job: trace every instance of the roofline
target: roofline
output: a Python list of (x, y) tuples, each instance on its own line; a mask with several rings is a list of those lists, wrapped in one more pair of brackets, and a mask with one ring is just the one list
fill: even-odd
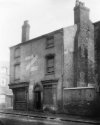
[(12, 93), (7, 93), (9, 94), (5, 93), (0, 93), (0, 95), (9, 95), (7, 96), (12, 95), (14, 94)]
[(96, 22), (92, 23), (95, 25), (100, 23), (100, 21), (98, 21)]
[(42, 38), (47, 37), (50, 35), (54, 34), (55, 33), (62, 32), (63, 30), (63, 28), (60, 28), (60, 29), (47, 33), (43, 35), (37, 37), (29, 40), (25, 42), (22, 42), (16, 45), (10, 47), (11, 50), (14, 46), (15, 47), (26, 44), (30, 42), (32, 42), (36, 40), (38, 40)]

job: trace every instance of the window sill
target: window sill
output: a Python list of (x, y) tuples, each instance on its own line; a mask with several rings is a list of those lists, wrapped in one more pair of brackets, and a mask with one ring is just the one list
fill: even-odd
[[(17, 101), (15, 100), (16, 103), (26, 103), (26, 101)], [(25, 100), (26, 100), (26, 99), (25, 98)]]
[(50, 73), (46, 73), (45, 75), (54, 75), (56, 73), (54, 72)]
[(20, 56), (15, 56), (14, 59), (20, 58)]
[(50, 46), (46, 46), (46, 49), (54, 48), (54, 45)]

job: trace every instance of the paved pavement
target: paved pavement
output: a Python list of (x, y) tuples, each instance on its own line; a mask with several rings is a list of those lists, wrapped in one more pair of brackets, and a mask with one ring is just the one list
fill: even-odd
[[(3, 116), (2, 115), (3, 120), (2, 118), (3, 122), (2, 120), (3, 125), (92, 125), (89, 123), (83, 123), (77, 122), (65, 121), (53, 120), (47, 119), (37, 118), (33, 118), (32, 116), (32, 118), (24, 116), (18, 116), (20, 117), (12, 115), (9, 115), (5, 116), (6, 118), (5, 120)], [(96, 124), (91, 124), (94, 125)], [(99, 125), (98, 123), (97, 125)]]
[[(12, 125), (22, 125), (18, 123), (22, 123), (21, 122), (23, 123), (24, 121), (24, 125), (26, 124), (26, 125), (30, 123), (30, 125), (31, 125), (32, 122), (32, 125), (34, 121), (34, 125), (36, 124), (37, 125), (42, 125), (46, 124), (47, 125), (52, 124), (63, 125), (67, 124), (66, 125), (91, 125), (89, 124), (96, 125), (100, 125), (100, 118), (89, 118), (80, 116), (76, 116), (63, 114), (54, 114), (39, 112), (31, 112), (27, 111), (29, 112), (23, 111), (15, 111), (11, 109), (7, 109), (9, 110), (0, 110), (0, 115), (3, 119), (5, 116), (6, 120), (7, 118), (11, 120), (9, 120), (9, 125), (11, 125), (11, 123), (13, 123)], [(12, 122), (13, 120), (15, 122)]]

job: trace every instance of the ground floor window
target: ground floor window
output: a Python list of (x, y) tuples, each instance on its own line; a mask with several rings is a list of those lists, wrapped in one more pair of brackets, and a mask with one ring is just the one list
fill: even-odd
[(16, 102), (21, 102), (26, 100), (26, 95), (25, 88), (19, 88), (15, 90), (15, 98)]
[(20, 88), (14, 89), (14, 107), (17, 111), (17, 109), (20, 110), (26, 110), (27, 108), (27, 92), (25, 87)]

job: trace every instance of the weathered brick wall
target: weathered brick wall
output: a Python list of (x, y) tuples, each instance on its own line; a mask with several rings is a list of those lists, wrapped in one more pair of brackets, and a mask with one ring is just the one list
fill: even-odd
[(74, 63), (73, 61), (74, 56), (73, 58), (74, 55), (74, 41), (77, 29), (77, 25), (73, 25), (75, 26), (69, 26), (71, 27), (64, 28), (64, 87), (73, 87), (74, 85), (73, 86), (74, 76), (74, 65), (75, 61)]
[(76, 74), (75, 73), (74, 80), (74, 84), (75, 86), (79, 86), (84, 87), (95, 83), (94, 72), (95, 68), (94, 63), (95, 63), (94, 54), (94, 26), (90, 20), (89, 17), (89, 10), (85, 5), (83, 2), (78, 1), (75, 6), (74, 9), (74, 19), (75, 25), (76, 23), (78, 28), (77, 33), (75, 39), (75, 50), (74, 61), (76, 65), (74, 65), (74, 70)]
[(94, 40), (95, 54), (95, 66), (96, 66), (95, 70), (96, 84), (96, 93), (97, 91), (96, 95), (97, 93), (96, 100), (96, 107), (97, 111), (96, 115), (97, 113), (100, 117), (100, 22), (96, 22), (95, 24), (94, 22)]
[(90, 21), (89, 26), (89, 27), (88, 31), (89, 29), (88, 34), (88, 85), (91, 84), (95, 86), (96, 82), (95, 77), (95, 58), (94, 54), (95, 56), (94, 42), (94, 26)]
[(77, 33), (75, 37), (75, 44), (74, 48), (75, 46), (74, 61), (75, 63), (74, 68), (74, 72), (76, 73), (74, 77), (74, 82), (75, 86), (87, 86), (91, 84), (94, 85), (95, 83), (95, 72), (94, 74), (95, 69), (95, 65), (94, 52), (95, 54), (94, 45), (94, 27), (90, 21), (86, 22), (88, 23), (80, 22), (82, 23), (77, 25), (78, 27)]
[(82, 87), (84, 88), (65, 88), (64, 91), (64, 112), (67, 113), (72, 114), (83, 115), (87, 116), (85, 115), (96, 115), (97, 110), (98, 112), (97, 105), (98, 105), (97, 102), (97, 96), (95, 90), (95, 88), (91, 87), (93, 88), (86, 87)]

